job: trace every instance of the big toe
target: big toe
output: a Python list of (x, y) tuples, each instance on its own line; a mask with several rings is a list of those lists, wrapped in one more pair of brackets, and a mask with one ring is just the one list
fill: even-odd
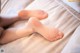
[(55, 41), (63, 38), (64, 34), (61, 32), (59, 32), (57, 36), (56, 34), (55, 37), (51, 38), (50, 41)]

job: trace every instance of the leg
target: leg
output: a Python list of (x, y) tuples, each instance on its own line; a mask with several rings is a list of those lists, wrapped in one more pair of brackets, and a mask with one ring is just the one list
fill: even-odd
[[(3, 44), (13, 41), (22, 37), (24, 37), (33, 33), (34, 32), (32, 28), (30, 28), (28, 23), (24, 24), (26, 23), (22, 23), (23, 24), (25, 25), (20, 26), (14, 26), (10, 28), (9, 28), (3, 32), (2, 36), (0, 40), (0, 44)], [(19, 25), (19, 23), (17, 24), (18, 25)], [(20, 23), (21, 24), (21, 21)]]
[(45, 26), (39, 22), (40, 21), (36, 18), (31, 18), (29, 19), (29, 23), (33, 28), (33, 29), (44, 37), (48, 40), (50, 41), (54, 41), (62, 38), (63, 37), (63, 33), (56, 28), (52, 27), (54, 28), (50, 28), (46, 26)]
[(23, 10), (19, 12), (18, 16), (22, 19), (29, 19), (31, 17), (37, 17), (39, 19), (44, 19), (49, 15), (47, 13), (41, 10)]
[[(28, 23), (20, 26), (16, 26), (17, 24), (13, 27), (6, 30), (3, 33), (2, 35), (4, 35), (1, 37), (1, 39), (0, 39), (0, 44), (4, 44), (4, 43), (7, 43), (16, 40), (17, 39), (32, 34), (34, 32), (33, 29), (29, 26), (30, 25), (29, 22)], [(37, 15), (38, 15), (39, 18), (42, 17), (41, 19), (47, 17), (47, 15), (43, 16), (40, 15), (39, 12), (36, 10), (36, 11), (31, 11), (31, 12), (30, 11), (27, 13), (28, 15), (26, 16), (33, 17), (34, 16), (34, 17), (37, 17)], [(47, 13), (43, 13), (43, 14), (47, 14)], [(36, 12), (36, 13), (35, 12)], [(35, 14), (34, 13), (35, 13)], [(38, 13), (38, 14), (37, 14)], [(39, 14), (39, 15), (38, 14)], [(40, 16), (40, 17), (39, 16)]]
[(1, 27), (9, 25), (20, 19), (29, 19), (31, 17), (37, 17), (38, 19), (42, 19), (47, 18), (48, 14), (45, 12), (41, 10), (23, 10), (19, 12), (18, 16), (12, 17), (1, 16), (3, 17), (0, 16), (0, 26), (3, 26)]

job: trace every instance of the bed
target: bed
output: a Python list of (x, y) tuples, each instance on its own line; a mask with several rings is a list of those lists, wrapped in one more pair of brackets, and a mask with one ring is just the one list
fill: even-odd
[[(1, 0), (1, 15), (6, 15), (13, 16), (17, 15), (17, 13), (21, 10), (25, 8), (26, 9), (40, 9), (46, 11), (49, 15), (50, 16), (46, 19), (40, 21), (45, 25), (52, 27), (54, 26), (58, 28), (62, 31), (64, 32), (64, 37), (61, 39), (54, 42), (51, 42), (47, 40), (39, 34), (37, 33), (33, 33), (32, 35), (24, 37), (10, 43), (4, 45), (0, 45), (0, 53), (80, 53), (80, 45), (79, 47), (80, 41), (79, 42), (80, 38), (80, 25), (79, 27), (80, 23), (80, 14), (72, 10), (70, 7), (61, 2), (59, 1), (61, 0), (45, 0), (47, 1), (43, 0)], [(66, 8), (68, 7), (69, 9)], [(58, 9), (63, 9), (61, 10)], [(73, 11), (73, 13), (71, 12)], [(56, 18), (53, 18), (54, 17)]]

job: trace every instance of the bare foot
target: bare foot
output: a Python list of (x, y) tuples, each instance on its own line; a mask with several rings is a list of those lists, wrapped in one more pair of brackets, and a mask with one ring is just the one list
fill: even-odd
[(19, 12), (18, 16), (22, 19), (27, 19), (31, 17), (36, 17), (41, 20), (42, 19), (43, 19), (47, 18), (48, 14), (45, 12), (41, 10), (23, 10)]
[(44, 37), (48, 40), (51, 41), (55, 41), (62, 38), (63, 37), (63, 33), (56, 28), (52, 27), (54, 28), (52, 28), (45, 26), (41, 23), (39, 21), (37, 18), (31, 18), (29, 19), (29, 23), (33, 28), (33, 29)]

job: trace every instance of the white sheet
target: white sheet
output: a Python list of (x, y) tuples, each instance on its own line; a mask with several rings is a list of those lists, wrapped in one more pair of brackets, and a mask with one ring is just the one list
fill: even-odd
[(65, 47), (64, 48), (62, 52), (63, 53), (67, 52), (68, 53), (80, 53), (80, 25), (75, 31), (71, 37), (69, 41)]

